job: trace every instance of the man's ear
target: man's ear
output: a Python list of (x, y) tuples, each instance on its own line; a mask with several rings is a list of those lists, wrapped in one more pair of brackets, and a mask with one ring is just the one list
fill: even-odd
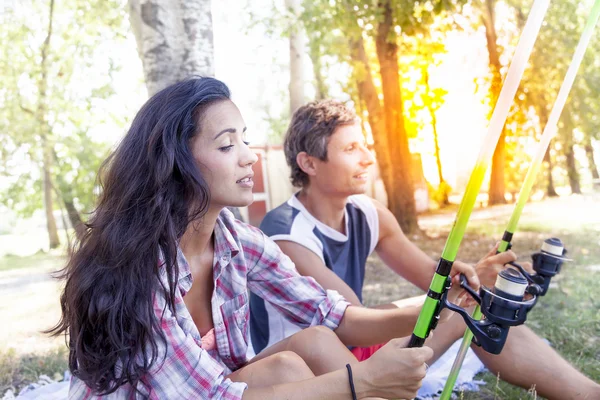
[(296, 157), (296, 161), (300, 169), (308, 175), (311, 176), (315, 176), (316, 172), (315, 157), (309, 155), (305, 152), (299, 152)]

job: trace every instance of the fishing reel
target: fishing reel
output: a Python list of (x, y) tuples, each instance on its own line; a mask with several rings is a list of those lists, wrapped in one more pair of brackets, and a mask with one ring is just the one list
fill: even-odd
[(490, 289), (482, 285), (478, 293), (469, 286), (465, 276), (461, 275), (460, 284), (479, 304), (484, 317), (481, 321), (473, 319), (466, 310), (449, 302), (447, 298), (447, 290), (442, 297), (442, 306), (456, 312), (461, 315), (474, 336), (473, 342), (491, 354), (499, 354), (505, 344), (510, 327), (524, 324), (528, 313), (536, 303), (538, 298), (546, 294), (552, 277), (559, 273), (563, 262), (566, 260), (563, 256), (566, 252), (560, 240), (556, 238), (546, 239), (542, 246), (541, 251), (532, 255), (535, 274), (529, 274), (523, 267), (516, 263), (509, 263), (512, 267), (503, 270), (498, 274), (494, 287)]
[(538, 296), (544, 296), (547, 292), (549, 288), (551, 278), (559, 273), (564, 261), (570, 261), (570, 259), (563, 257), (567, 252), (559, 238), (550, 238), (545, 240), (542, 246), (541, 251), (532, 255), (534, 274), (530, 274), (520, 265), (514, 262), (508, 263), (517, 268), (530, 284), (527, 289), (528, 293)]

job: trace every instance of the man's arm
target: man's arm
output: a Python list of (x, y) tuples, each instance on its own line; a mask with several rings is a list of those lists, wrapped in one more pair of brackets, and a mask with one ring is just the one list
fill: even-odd
[[(393, 214), (379, 202), (373, 199), (374, 204), (377, 210), (379, 221), (379, 239), (376, 249), (381, 259), (393, 270), (423, 290), (427, 290), (433, 276), (437, 263), (421, 250), (405, 236)], [(471, 287), (478, 291), (481, 282), (489, 287), (493, 286), (497, 274), (507, 262), (516, 260), (516, 255), (511, 251), (496, 254), (497, 245), (478, 262), (474, 269), (468, 264), (458, 260), (454, 260), (451, 276), (455, 277), (459, 272), (465, 274)], [(457, 277), (454, 282), (458, 284)]]
[(312, 251), (305, 247), (297, 243), (289, 241), (280, 240), (276, 242), (282, 251), (292, 260), (300, 274), (304, 276), (312, 276), (325, 290), (336, 290), (349, 302), (353, 305), (358, 306), (362, 306), (361, 302), (356, 294), (347, 284), (325, 265), (321, 259)]
[(421, 250), (406, 237), (393, 214), (381, 203), (373, 199), (373, 202), (376, 208), (379, 220), (379, 240), (375, 249), (382, 260), (393, 270), (423, 290), (427, 290), (436, 267), (436, 262)]

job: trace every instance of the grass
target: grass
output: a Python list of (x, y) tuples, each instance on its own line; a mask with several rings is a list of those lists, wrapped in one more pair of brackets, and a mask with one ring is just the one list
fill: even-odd
[(64, 263), (64, 257), (54, 252), (50, 253), (41, 251), (29, 256), (21, 256), (8, 253), (4, 257), (0, 257), (0, 273), (4, 274), (5, 272), (17, 270), (21, 270), (25, 268), (33, 268), (38, 271), (43, 270), (56, 270), (62, 267)]
[[(600, 381), (600, 301), (597, 290), (600, 284), (600, 263), (600, 213), (596, 211), (597, 205), (582, 196), (564, 199), (550, 200), (527, 206), (514, 239), (514, 249), (522, 261), (539, 249), (544, 239), (551, 236), (560, 237), (569, 250), (568, 256), (575, 261), (564, 265), (561, 274), (553, 279), (556, 284), (529, 314), (527, 324), (542, 337), (546, 338), (561, 355), (596, 382)], [(39, 332), (57, 323), (59, 316), (58, 296), (61, 284), (44, 276), (65, 264), (60, 254), (38, 252), (26, 257), (8, 255), (0, 258), (0, 314), (4, 325), (0, 337), (0, 396), (10, 388), (17, 392), (28, 383), (37, 381), (42, 374), (55, 378), (60, 378), (67, 368), (67, 354), (63, 338), (51, 339)], [(512, 209), (509, 205), (483, 210), (472, 218), (457, 258), (464, 261), (475, 262), (500, 238)], [(364, 299), (367, 304), (378, 304), (417, 294), (418, 290), (385, 267), (375, 256), (368, 261)], [(445, 243), (454, 212), (437, 212), (420, 220), (427, 235), (417, 235), (410, 238), (431, 257), (438, 258)], [(488, 382), (480, 391), (459, 393), (458, 398), (468, 400), (499, 400), (542, 399), (532, 390), (517, 388), (500, 380), (494, 374), (484, 373), (476, 378)], [(19, 284), (5, 283), (12, 279)]]
[(9, 389), (17, 392), (29, 383), (37, 381), (41, 375), (46, 375), (55, 380), (62, 380), (64, 371), (68, 369), (67, 362), (67, 352), (65, 347), (55, 349), (43, 353), (25, 354), (19, 354), (14, 350), (10, 350), (0, 353), (0, 394), (4, 393)]

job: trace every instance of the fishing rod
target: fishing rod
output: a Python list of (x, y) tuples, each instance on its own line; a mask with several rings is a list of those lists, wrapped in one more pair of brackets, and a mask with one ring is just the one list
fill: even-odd
[[(555, 134), (558, 121), (563, 109), (595, 27), (600, 16), (600, 0), (595, 0), (581, 37), (554, 104), (548, 121), (545, 127), (538, 146), (537, 152), (532, 160), (519, 195), (515, 208), (506, 228), (497, 252), (503, 252), (511, 248), (511, 242), (524, 206), (527, 201), (536, 176), (542, 164), (543, 159), (552, 138)], [(518, 264), (512, 263), (526, 280), (541, 287), (536, 295), (542, 296), (546, 294), (552, 276), (559, 272), (565, 251), (559, 239), (553, 238), (545, 241), (541, 252), (533, 255), (533, 265), (536, 275), (530, 275)], [(440, 399), (445, 400), (449, 399), (468, 349), (473, 338), (473, 333), (468, 326), (466, 330), (458, 353), (456, 357)], [(462, 314), (465, 321), (480, 320), (482, 313), (478, 305), (473, 313), (472, 319)]]
[(467, 185), (454, 222), (432, 280), (424, 303), (407, 347), (422, 347), (431, 330), (435, 329), (438, 321), (442, 306), (441, 298), (448, 289), (451, 283), (449, 276), (454, 261), (487, 169), (492, 157), (513, 100), (516, 93), (549, 4), (549, 0), (535, 0), (527, 20), (508, 71), (507, 76), (494, 109), (483, 145)]

